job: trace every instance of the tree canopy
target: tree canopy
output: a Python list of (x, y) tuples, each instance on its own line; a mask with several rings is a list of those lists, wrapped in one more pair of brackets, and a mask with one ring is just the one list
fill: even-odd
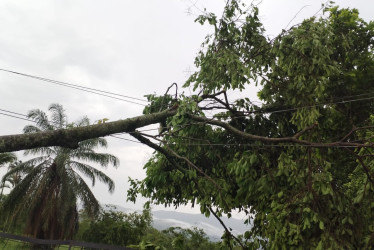
[[(374, 124), (373, 108), (374, 74), (374, 23), (362, 21), (356, 9), (342, 9), (328, 5), (322, 9), (324, 15), (307, 19), (271, 39), (265, 35), (257, 6), (244, 6), (240, 1), (227, 1), (222, 17), (207, 12), (196, 19), (199, 23), (213, 25), (214, 33), (207, 36), (195, 61), (197, 70), (183, 86), (193, 88), (196, 94), (189, 96), (182, 94), (174, 96), (167, 93), (161, 96), (148, 95), (150, 105), (144, 109), (144, 115), (130, 119), (76, 129), (58, 130), (54, 134), (40, 133), (31, 138), (19, 135), (0, 137), (0, 153), (39, 146), (56, 145), (75, 148), (79, 141), (120, 132), (128, 132), (141, 142), (157, 151), (144, 167), (148, 175), (142, 180), (130, 180), (132, 188), (128, 191), (128, 200), (136, 201), (137, 194), (150, 198), (152, 202), (176, 207), (190, 203), (200, 206), (202, 214), (218, 217), (224, 214), (230, 215), (234, 209), (245, 212), (252, 227), (239, 238), (231, 234), (231, 230), (222, 223), (225, 230), (224, 238), (227, 244), (240, 244), (243, 248), (290, 249), (360, 249), (372, 245), (374, 240), (373, 214), (374, 196), (373, 132)], [(262, 102), (257, 104), (248, 98), (236, 98), (235, 93), (245, 90), (249, 85), (256, 85), (260, 88), (258, 95)], [(135, 130), (140, 127), (159, 122), (162, 128), (159, 135), (148, 135)]]
[(107, 207), (101, 210), (98, 216), (93, 221), (92, 219), (89, 226), (82, 234), (82, 239), (88, 242), (93, 242), (109, 244), (119, 246), (127, 246), (131, 244), (138, 244), (146, 233), (147, 229), (150, 228), (152, 220), (150, 209), (144, 209), (141, 214), (135, 213), (137, 212), (127, 214), (122, 212), (111, 209), (107, 209), (111, 207)]
[[(185, 87), (192, 86), (199, 94), (194, 96), (181, 98), (177, 114), (168, 120), (169, 131), (160, 138), (161, 144), (153, 147), (158, 151), (145, 166), (148, 175), (142, 180), (130, 180), (133, 188), (129, 190), (129, 199), (134, 200), (139, 193), (156, 203), (178, 207), (189, 202), (200, 205), (202, 214), (218, 216), (231, 213), (233, 209), (246, 212), (252, 229), (244, 234), (243, 248), (290, 249), (294, 248), (339, 249), (361, 248), (373, 244), (374, 234), (372, 222), (373, 190), (373, 121), (374, 59), (373, 54), (374, 22), (367, 23), (358, 17), (358, 11), (329, 6), (323, 10), (328, 14), (322, 18), (312, 17), (271, 39), (264, 36), (264, 29), (258, 17), (258, 9), (243, 10), (238, 1), (230, 1), (221, 19), (212, 14), (200, 16), (197, 20), (214, 26), (215, 33), (207, 38), (195, 62), (198, 71), (186, 82)], [(258, 94), (263, 103), (259, 105), (247, 98), (231, 99), (230, 95), (233, 91), (244, 90), (249, 83), (262, 87)], [(151, 143), (138, 133), (132, 135), (152, 147)], [(233, 239), (230, 230), (226, 229), (227, 241)], [(209, 118), (207, 110), (216, 112)]]

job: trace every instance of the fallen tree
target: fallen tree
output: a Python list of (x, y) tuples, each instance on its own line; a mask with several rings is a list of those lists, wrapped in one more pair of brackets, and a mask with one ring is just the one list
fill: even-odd
[(165, 111), (153, 114), (149, 114), (117, 121), (98, 124), (82, 127), (78, 127), (34, 133), (0, 136), (0, 153), (17, 151), (41, 147), (59, 146), (69, 148), (78, 148), (78, 142), (90, 139), (107, 136), (113, 134), (127, 132), (131, 132), (138, 128), (149, 125), (162, 122), (176, 113), (176, 110), (165, 110)]
[[(374, 241), (374, 233), (372, 208), (374, 204), (374, 140), (374, 96), (374, 59), (373, 55), (374, 39), (374, 24), (366, 22), (359, 18), (358, 11), (328, 6), (322, 10), (329, 15), (320, 18), (312, 17), (271, 39), (264, 36), (264, 29), (258, 17), (258, 9), (253, 6), (243, 9), (240, 1), (229, 1), (226, 6), (222, 18), (207, 12), (196, 20), (203, 24), (207, 22), (214, 27), (214, 34), (207, 37), (195, 61), (198, 71), (192, 75), (184, 86), (193, 87), (197, 94), (192, 96), (148, 95), (150, 105), (145, 108), (143, 116), (91, 126), (81, 129), (76, 128), (31, 135), (4, 136), (0, 138), (0, 152), (6, 152), (30, 148), (52, 146), (76, 147), (78, 141), (126, 131), (142, 143), (158, 151), (145, 166), (148, 175), (142, 180), (130, 180), (131, 188), (128, 192), (128, 200), (135, 201), (138, 194), (148, 198), (154, 203), (177, 207), (190, 203), (199, 205), (202, 213), (218, 218), (224, 214), (230, 215), (234, 209), (245, 212), (248, 217), (246, 222), (252, 226), (242, 237), (237, 237), (222, 223), (225, 230), (223, 238), (229, 246), (238, 245), (244, 248), (275, 248), (358, 249), (370, 246)], [(262, 85), (258, 95), (263, 102), (257, 105), (248, 98), (231, 99), (229, 93), (244, 90), (248, 84)], [(139, 132), (136, 128), (161, 122), (160, 134), (152, 135)]]

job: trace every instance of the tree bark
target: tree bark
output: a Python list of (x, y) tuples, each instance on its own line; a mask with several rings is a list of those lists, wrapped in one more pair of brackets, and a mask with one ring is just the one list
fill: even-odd
[(10, 152), (41, 147), (59, 146), (69, 148), (77, 148), (79, 142), (89, 139), (106, 136), (117, 133), (131, 132), (138, 128), (149, 125), (161, 122), (167, 118), (176, 114), (176, 110), (167, 110), (162, 112), (144, 115), (117, 121), (81, 127), (48, 131), (35, 133), (0, 136), (0, 153), (6, 152)]

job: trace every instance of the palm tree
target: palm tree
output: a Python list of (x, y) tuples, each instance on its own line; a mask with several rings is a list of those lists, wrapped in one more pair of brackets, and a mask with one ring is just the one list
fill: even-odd
[(16, 155), (13, 153), (0, 153), (0, 167), (1, 167), (7, 163), (8, 163), (12, 162), (17, 159)]
[[(77, 206), (78, 200), (90, 216), (94, 216), (99, 211), (100, 205), (81, 174), (91, 180), (93, 187), (97, 179), (106, 184), (110, 193), (114, 191), (114, 182), (105, 174), (86, 162), (93, 162), (105, 167), (109, 165), (117, 166), (120, 162), (115, 156), (104, 153), (96, 153), (94, 149), (107, 146), (107, 141), (101, 137), (80, 142), (78, 149), (72, 149), (60, 147), (46, 147), (33, 149), (25, 151), (25, 155), (39, 155), (39, 156), (24, 162), (9, 171), (6, 176), (16, 173), (27, 174), (24, 178), (18, 183), (5, 200), (0, 212), (7, 212), (14, 220), (26, 215), (27, 219), (25, 227), (25, 233), (37, 238), (48, 239), (69, 239), (76, 233), (78, 224), (78, 213)], [(36, 125), (29, 125), (24, 128), (24, 133), (32, 133), (41, 131), (54, 130), (69, 127), (89, 126), (89, 119), (85, 117), (74, 123), (68, 123), (63, 106), (58, 104), (52, 104), (49, 108), (51, 115), (50, 119), (43, 111), (36, 109), (29, 112), (28, 117), (36, 122)]]
[[(13, 153), (1, 153), (0, 156), (0, 167), (4, 167), (7, 163), (11, 163), (15, 161), (16, 161), (17, 158), (15, 154)], [(0, 196), (0, 200), (2, 199), (3, 193), (4, 188), (10, 188), (9, 184), (5, 183), (10, 181), (8, 180), (10, 179), (2, 179), (0, 183), (0, 189), (1, 187)]]
[[(1, 196), (3, 192), (3, 188), (14, 188), (22, 179), (23, 175), (20, 174), (22, 173), (16, 172), (18, 173), (14, 173), (11, 175), (5, 175), (1, 180), (0, 186), (2, 189), (0, 195)], [(14, 159), (13, 161), (9, 163), (8, 167), (8, 171), (15, 168), (19, 165), (22, 164), (22, 161), (18, 160), (18, 161)]]

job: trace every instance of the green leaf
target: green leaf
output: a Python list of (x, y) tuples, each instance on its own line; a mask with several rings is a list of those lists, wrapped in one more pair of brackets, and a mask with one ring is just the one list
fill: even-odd
[(324, 225), (323, 221), (320, 221), (319, 224), (319, 228), (322, 230), (324, 230)]
[(278, 198), (281, 198), (283, 195), (283, 191), (280, 191), (278, 194)]

